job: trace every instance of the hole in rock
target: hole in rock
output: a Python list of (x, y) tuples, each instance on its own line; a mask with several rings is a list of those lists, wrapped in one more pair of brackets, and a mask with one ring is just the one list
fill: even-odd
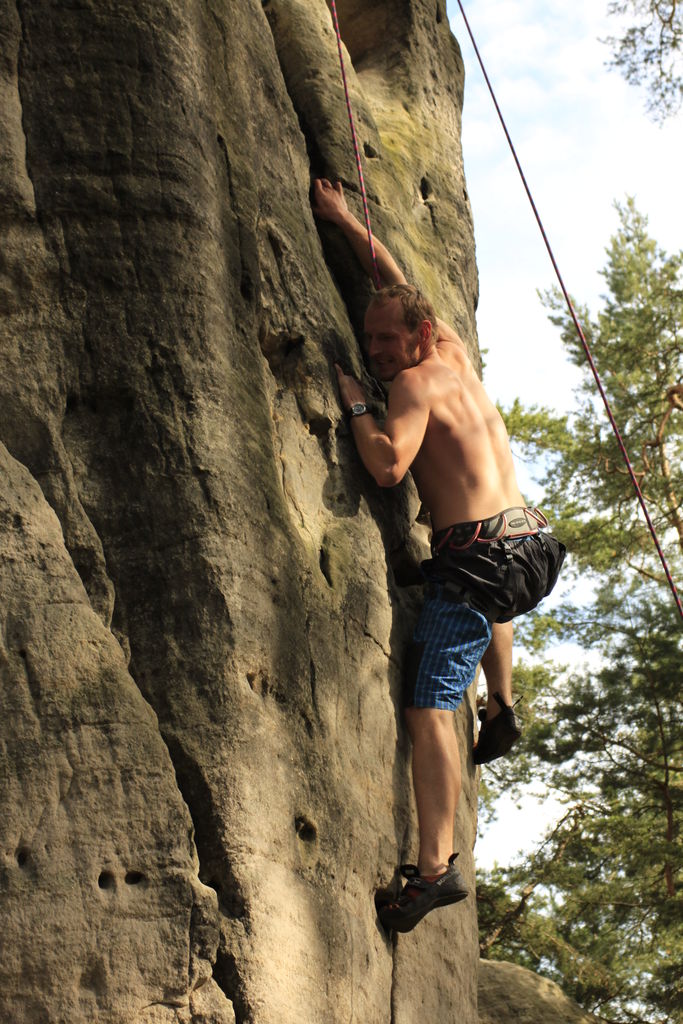
[(377, 151), (371, 144), (366, 142), (364, 145), (364, 152), (366, 157), (370, 159), (377, 158), (379, 155)]
[(306, 843), (312, 843), (316, 841), (317, 837), (317, 830), (314, 824), (304, 817), (299, 815), (295, 820), (295, 829), (297, 834), (302, 841)]
[(433, 189), (427, 177), (422, 177), (420, 184), (420, 190), (423, 200), (426, 201), (433, 197)]
[(22, 659), (26, 660), (27, 656), (27, 653), (25, 649), (20, 649), (18, 653), (19, 653), (19, 655)]
[(311, 435), (318, 437), (323, 437), (327, 435), (331, 429), (332, 425), (330, 420), (326, 417), (321, 417), (310, 420), (308, 425)]
[(253, 692), (265, 698), (270, 692), (271, 688), (269, 680), (266, 673), (262, 670), (257, 671), (253, 670), (247, 672), (246, 676), (248, 684)]
[(138, 885), (145, 881), (146, 881), (146, 877), (142, 872), (136, 871), (128, 871), (125, 876), (125, 883), (129, 885)]
[(102, 890), (112, 889), (115, 885), (115, 878), (112, 872), (108, 871), (103, 871), (99, 876), (98, 881), (98, 885)]
[(18, 866), (23, 868), (27, 863), (29, 859), (29, 851), (26, 847), (22, 847), (17, 850), (16, 857), (17, 862)]

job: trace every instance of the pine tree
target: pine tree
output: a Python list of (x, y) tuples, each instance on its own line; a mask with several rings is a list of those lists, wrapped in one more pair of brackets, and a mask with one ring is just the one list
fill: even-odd
[[(515, 960), (553, 978), (582, 1005), (607, 1021), (673, 1024), (683, 1007), (683, 958), (680, 818), (683, 800), (683, 738), (681, 716), (683, 658), (681, 622), (601, 405), (596, 404), (592, 377), (581, 386), (577, 413), (559, 418), (550, 409), (513, 407), (506, 416), (512, 439), (545, 463), (543, 507), (572, 553), (570, 570), (595, 582), (595, 599), (579, 608), (566, 604), (520, 622), (527, 647), (546, 660), (519, 667), (514, 684), (529, 706), (522, 752), (493, 766), (494, 786), (509, 793), (533, 779), (566, 803), (565, 813), (537, 852), (521, 864), (489, 873), (478, 888), (482, 956)], [(609, 246), (604, 274), (608, 290), (603, 309), (593, 321), (585, 310), (580, 314), (596, 362), (675, 577), (680, 580), (683, 563), (682, 492), (683, 388), (681, 384), (683, 291), (680, 281), (683, 255), (667, 256), (648, 235), (646, 222), (630, 200), (619, 209), (620, 227)], [(547, 657), (552, 639), (570, 639), (599, 656), (597, 668), (562, 668)], [(583, 350), (555, 293), (544, 298), (574, 362), (584, 364)]]

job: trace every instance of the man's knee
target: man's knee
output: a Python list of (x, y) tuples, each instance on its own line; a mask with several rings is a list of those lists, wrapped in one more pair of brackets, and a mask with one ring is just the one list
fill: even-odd
[(453, 729), (453, 712), (449, 710), (413, 706), (404, 708), (404, 716), (409, 734), (411, 739), (428, 734), (439, 734), (443, 729)]

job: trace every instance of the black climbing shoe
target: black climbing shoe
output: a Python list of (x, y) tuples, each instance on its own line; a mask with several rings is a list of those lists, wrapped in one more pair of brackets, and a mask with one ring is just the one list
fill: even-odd
[(387, 896), (385, 890), (376, 902), (379, 920), (385, 929), (406, 932), (412, 930), (427, 913), (436, 908), (457, 902), (469, 895), (464, 880), (455, 866), (454, 861), (458, 855), (454, 853), (449, 859), (448, 868), (432, 882), (420, 877), (416, 865), (402, 865), (400, 869), (407, 881), (400, 895), (385, 902)]
[(478, 711), (481, 725), (477, 744), (473, 747), (473, 762), (478, 765), (485, 764), (505, 755), (522, 734), (521, 724), (514, 713), (513, 706), (506, 705), (498, 692), (493, 695), (502, 711), (491, 720), (487, 720), (485, 709)]

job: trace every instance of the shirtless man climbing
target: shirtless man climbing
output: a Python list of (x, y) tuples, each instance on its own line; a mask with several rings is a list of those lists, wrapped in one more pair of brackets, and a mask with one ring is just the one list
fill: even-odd
[[(417, 866), (405, 865), (402, 869), (408, 880), (400, 896), (378, 907), (379, 918), (386, 928), (409, 932), (429, 910), (463, 899), (468, 893), (452, 852), (456, 808), (461, 788), (460, 758), (452, 717), (481, 661), (490, 695), (474, 754), (475, 763), (485, 763), (506, 753), (521, 733), (512, 709), (512, 617), (533, 608), (553, 587), (562, 564), (565, 548), (541, 529), (547, 523), (538, 509), (527, 509), (517, 483), (507, 432), (500, 414), (489, 399), (457, 333), (434, 315), (431, 305), (406, 279), (387, 249), (375, 239), (378, 270), (385, 287), (372, 298), (365, 317), (365, 350), (374, 376), (392, 384), (383, 428), (369, 412), (361, 385), (336, 365), (342, 404), (350, 416), (351, 429), (362, 462), (380, 487), (395, 486), (410, 469), (432, 523), (432, 559), (425, 563), (426, 597), (406, 660), (407, 694), (405, 717), (413, 747), (413, 779), (418, 816), (420, 846)], [(367, 274), (373, 273), (365, 228), (348, 209), (341, 186), (320, 178), (314, 182), (313, 213), (341, 229)]]

